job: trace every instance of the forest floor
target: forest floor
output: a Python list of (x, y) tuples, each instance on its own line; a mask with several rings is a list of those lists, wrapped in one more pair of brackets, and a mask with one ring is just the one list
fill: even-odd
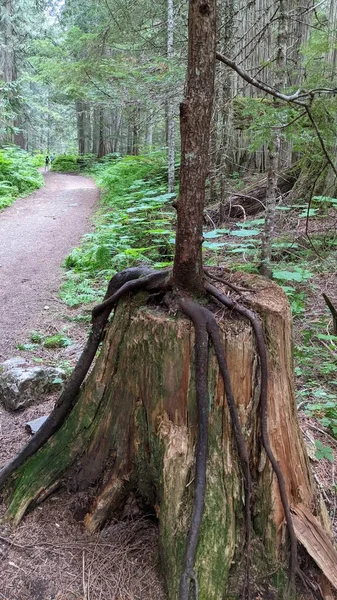
[[(25, 199), (20, 199), (0, 214), (0, 362), (14, 356), (20, 356), (34, 362), (70, 369), (75, 364), (79, 352), (86, 339), (87, 329), (80, 317), (83, 308), (68, 308), (58, 297), (63, 273), (61, 265), (70, 250), (80, 242), (80, 237), (91, 230), (90, 220), (100, 193), (91, 178), (50, 172), (45, 175), (45, 186)], [(85, 533), (82, 522), (88, 503), (87, 493), (70, 494), (64, 491), (54, 495), (26, 517), (23, 523), (13, 532), (1, 518), (4, 507), (0, 507), (0, 561), (1, 569), (0, 600), (94, 600), (99, 599), (120, 600), (133, 599), (160, 600), (164, 598), (160, 578), (157, 572), (157, 529), (153, 523), (142, 518), (111, 524), (102, 535), (89, 536)], [(25, 410), (9, 413), (0, 406), (0, 467), (19, 451), (30, 437), (25, 428), (26, 422), (51, 412), (56, 397), (50, 396)], [(31, 332), (40, 332), (45, 337), (61, 333), (72, 343), (67, 347), (49, 349), (41, 345), (33, 350), (30, 343)]]
[[(0, 588), (0, 600), (165, 600), (158, 568), (157, 528), (152, 522), (139, 516), (112, 524), (100, 534), (91, 537), (85, 532), (82, 524), (90, 499), (85, 492), (74, 493), (64, 490), (53, 495), (29, 514), (15, 531), (0, 519), (0, 558), (2, 581)], [(87, 334), (82, 308), (69, 308), (58, 299), (58, 292), (62, 279), (61, 264), (68, 252), (90, 228), (90, 218), (99, 193), (91, 179), (85, 177), (47, 173), (46, 186), (26, 199), (20, 200), (0, 214), (1, 257), (0, 262), (0, 362), (13, 355), (28, 357), (47, 364), (72, 367)], [(335, 540), (337, 538), (335, 466), (325, 458), (317, 460), (315, 440), (330, 446), (336, 463), (337, 455), (337, 441), (327, 436), (319, 421), (304, 413), (303, 407), (299, 414), (300, 424), (311, 461), (312, 470), (332, 518)], [(29, 437), (24, 427), (27, 421), (50, 412), (56, 397), (50, 397), (22, 412), (8, 413), (0, 407), (0, 466), (18, 451)], [(32, 353), (26, 343), (32, 331), (42, 332), (44, 336), (62, 332), (72, 343), (66, 348), (47, 349), (42, 345)], [(325, 309), (315, 286), (307, 290), (310, 305), (310, 318), (320, 319)], [(335, 274), (319, 274), (314, 281), (321, 290), (329, 292), (335, 289)], [(302, 313), (295, 322), (295, 340), (300, 338), (306, 320)], [(294, 223), (282, 223), (282, 230), (294, 231)], [(19, 342), (21, 350), (16, 349)]]

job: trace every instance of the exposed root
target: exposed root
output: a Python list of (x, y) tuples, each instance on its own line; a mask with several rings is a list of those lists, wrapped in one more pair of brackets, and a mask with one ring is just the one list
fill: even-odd
[(165, 290), (165, 281), (169, 279), (171, 272), (170, 268), (165, 270), (157, 271), (151, 270), (144, 276), (137, 278), (127, 279), (125, 283), (120, 286), (113, 294), (106, 295), (106, 299), (100, 304), (94, 307), (92, 314), (93, 319), (97, 318), (102, 312), (109, 308), (109, 313), (114, 306), (115, 306), (119, 299), (125, 296), (129, 293), (134, 293), (141, 290), (148, 291), (161, 291)]
[(217, 281), (224, 285), (228, 287), (240, 296), (242, 296), (242, 293), (246, 292), (255, 293), (255, 290), (249, 288), (243, 287), (239, 287), (235, 285), (227, 280), (217, 276), (208, 271), (208, 270), (204, 269), (204, 272), (206, 276), (215, 281)]
[[(117, 292), (126, 289), (125, 294), (129, 291), (125, 287), (126, 282), (137, 283), (136, 289), (141, 289), (142, 280), (148, 282), (152, 275), (158, 276), (158, 272), (142, 267), (134, 267), (118, 273), (110, 280), (104, 301), (99, 307), (104, 306), (93, 315), (92, 328), (85, 347), (71, 375), (52, 412), (39, 430), (24, 447), (0, 472), (0, 489), (11, 475), (31, 456), (44, 445), (53, 434), (57, 431), (76, 404), (80, 387), (84, 380), (95, 356), (106, 324), (112, 309), (118, 300), (123, 294)], [(117, 296), (117, 300), (111, 300)]]
[(288, 590), (290, 594), (295, 591), (295, 576), (297, 569), (297, 540), (293, 524), (290, 507), (287, 496), (283, 474), (270, 446), (267, 422), (267, 406), (268, 374), (267, 357), (262, 328), (258, 318), (252, 311), (234, 301), (217, 290), (217, 288), (206, 282), (205, 289), (222, 304), (234, 310), (248, 319), (254, 329), (260, 361), (261, 380), (260, 385), (260, 404), (261, 426), (262, 442), (273, 469), (277, 478), (280, 496), (284, 511), (287, 524), (290, 542), (290, 558), (288, 582)]
[(198, 586), (196, 576), (193, 570), (196, 551), (204, 509), (206, 482), (206, 468), (208, 449), (208, 412), (207, 401), (208, 379), (208, 357), (209, 353), (208, 346), (207, 319), (206, 311), (201, 306), (189, 299), (179, 298), (178, 303), (179, 307), (192, 319), (195, 331), (195, 371), (196, 393), (198, 412), (198, 433), (196, 451), (196, 460), (193, 509), (190, 527), (188, 534), (185, 551), (183, 572), (180, 581), (179, 600), (189, 600), (190, 582), (194, 581), (196, 591)]
[[(228, 371), (220, 337), (218, 325), (212, 312), (187, 298), (180, 298), (177, 305), (192, 319), (195, 330), (195, 350), (196, 388), (198, 407), (198, 416), (199, 436), (202, 435), (203, 445), (203, 450), (206, 449), (206, 455), (202, 454), (201, 467), (205, 469), (201, 485), (196, 473), (193, 512), (189, 534), (186, 546), (184, 562), (184, 571), (182, 575), (179, 600), (188, 600), (189, 581), (197, 582), (196, 575), (193, 570), (195, 555), (201, 524), (201, 517), (195, 506), (204, 506), (206, 471), (208, 426), (207, 403), (207, 364), (201, 365), (198, 345), (201, 338), (203, 345), (209, 334), (219, 366), (220, 372), (223, 378), (225, 391), (231, 417), (240, 460), (244, 476), (245, 496), (246, 543), (245, 542), (246, 558), (246, 572), (245, 583), (242, 598), (250, 598), (249, 581), (251, 530), (251, 504), (252, 484), (247, 447), (236, 408)], [(200, 378), (205, 376), (206, 384), (206, 392), (201, 394)], [(200, 447), (198, 438), (196, 469), (197, 474)], [(191, 531), (194, 531), (193, 544), (191, 540)], [(194, 539), (197, 530), (197, 540)]]

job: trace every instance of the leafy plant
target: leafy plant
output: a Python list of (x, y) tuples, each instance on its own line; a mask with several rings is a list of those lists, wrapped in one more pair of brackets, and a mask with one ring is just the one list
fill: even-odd
[(0, 210), (9, 206), (14, 202), (16, 198), (26, 195), (37, 189), (43, 185), (43, 177), (36, 169), (34, 160), (30, 154), (15, 146), (6, 146), (0, 150)]
[(77, 156), (71, 155), (59, 155), (55, 157), (55, 158), (52, 164), (51, 169), (52, 171), (63, 172), (75, 172), (79, 169), (78, 160)]
[(16, 347), (17, 347), (18, 350), (23, 351), (32, 351), (37, 349), (38, 348), (38, 344), (30, 343), (18, 343)]
[(175, 215), (170, 201), (176, 194), (168, 194), (167, 190), (165, 157), (159, 152), (144, 156), (129, 156), (122, 159), (116, 157), (110, 161), (95, 164), (91, 172), (104, 192), (101, 201), (102, 207), (97, 217), (95, 231), (83, 237), (81, 246), (73, 249), (66, 259), (64, 265), (68, 270), (67, 279), (60, 293), (62, 299), (71, 306), (97, 301), (101, 293), (101, 287), (113, 273), (141, 261), (160, 267), (171, 263), (173, 255), (172, 236), (172, 221)]
[(329, 394), (322, 390), (323, 394), (321, 396), (322, 398), (326, 398), (326, 401), (317, 402), (307, 407), (307, 411), (306, 411), (309, 415), (313, 415), (317, 417), (322, 426), (330, 430), (333, 435), (337, 438), (337, 397), (332, 394)]
[(37, 331), (32, 331), (30, 334), (30, 338), (31, 342), (36, 343), (42, 343), (44, 338), (43, 334)]
[(302, 282), (307, 280), (313, 277), (313, 273), (302, 266), (295, 266), (290, 270), (277, 270), (277, 269), (273, 271), (273, 276), (276, 280), (283, 281), (291, 281)]
[(334, 462), (334, 458), (332, 450), (330, 447), (323, 445), (323, 443), (319, 440), (315, 440), (316, 451), (315, 455), (318, 460), (322, 459), (326, 459), (333, 463)]
[(49, 348), (57, 348), (66, 347), (72, 344), (72, 343), (71, 339), (60, 332), (52, 336), (46, 337), (43, 342), (44, 347)]

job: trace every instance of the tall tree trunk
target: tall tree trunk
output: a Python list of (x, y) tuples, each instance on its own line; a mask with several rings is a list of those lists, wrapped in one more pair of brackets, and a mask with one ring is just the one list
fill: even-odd
[(120, 150), (121, 135), (122, 129), (123, 110), (124, 109), (120, 108), (115, 110), (115, 116), (114, 130), (113, 139), (113, 152), (119, 152)]
[(92, 139), (92, 153), (98, 155), (99, 149), (100, 137), (101, 117), (100, 108), (94, 108), (93, 112), (93, 116)]
[(84, 103), (84, 153), (86, 154), (91, 152), (92, 138), (91, 115), (90, 106), (88, 103)]
[(150, 151), (152, 150), (153, 142), (153, 132), (154, 128), (153, 117), (153, 111), (152, 108), (149, 112), (148, 122), (146, 130), (146, 145), (148, 150)]
[(175, 283), (179, 288), (193, 291), (202, 289), (203, 282), (202, 269), (202, 244), (203, 212), (205, 200), (205, 183), (209, 168), (208, 159), (211, 120), (213, 104), (216, 39), (216, 13), (215, 0), (194, 0), (189, 3), (189, 25), (188, 66), (186, 96), (180, 107), (181, 152), (180, 189), (177, 208), (178, 218), (173, 274)]
[[(218, 96), (220, 120), (218, 133), (219, 139), (217, 144), (218, 148), (216, 159), (216, 165), (218, 174), (217, 181), (220, 192), (219, 197), (220, 208), (219, 209), (219, 215), (220, 223), (224, 223), (225, 219), (225, 197), (227, 189), (226, 182), (227, 176), (229, 172), (233, 171), (233, 152), (232, 145), (234, 136), (233, 119), (232, 79), (230, 69), (226, 68), (221, 70), (219, 77), (219, 92)], [(233, 45), (235, 37), (235, 4), (234, 0), (222, 0), (220, 5), (221, 17), (221, 39), (225, 52), (229, 54)]]
[(104, 109), (102, 106), (99, 110), (98, 132), (99, 136), (98, 141), (98, 150), (97, 154), (98, 158), (102, 158), (106, 154), (105, 141), (105, 132), (104, 113)]
[[(24, 149), (25, 143), (22, 131), (22, 109), (19, 90), (17, 86), (17, 69), (15, 48), (17, 41), (17, 36), (12, 23), (16, 7), (13, 0), (3, 0), (0, 10), (0, 79), (11, 86), (8, 93), (9, 105), (9, 109), (14, 118), (10, 117), (5, 124), (5, 130), (2, 142), (12, 143), (16, 143)], [(21, 130), (15, 133), (15, 128), (19, 128)]]
[(126, 148), (126, 152), (129, 156), (130, 155), (132, 154), (133, 142), (133, 127), (132, 116), (129, 111), (127, 122), (127, 131)]
[[(261, 255), (261, 261), (259, 269), (261, 275), (272, 278), (272, 241), (274, 229), (276, 206), (278, 191), (277, 185), (280, 166), (281, 138), (280, 131), (275, 130), (268, 147), (269, 151), (269, 166), (265, 216), (264, 231), (262, 240)], [(288, 4), (287, 0), (278, 0), (279, 4), (279, 13), (277, 43), (276, 70), (276, 74), (274, 80), (274, 87), (281, 92), (286, 82), (286, 72), (285, 72), (287, 48), (287, 28), (288, 12), (285, 11)]]
[[(174, 107), (174, 100), (172, 96), (173, 90), (169, 90), (169, 97), (167, 101), (167, 120), (168, 154), (168, 192), (173, 194), (175, 186), (175, 130)], [(167, 56), (169, 64), (174, 55), (174, 5), (173, 0), (168, 0), (167, 5), (168, 10), (167, 29)]]
[(85, 123), (84, 112), (83, 101), (77, 100), (75, 104), (76, 108), (77, 124), (77, 131), (78, 149), (78, 153), (81, 155), (85, 153)]
[(140, 109), (141, 111), (140, 103), (137, 102), (137, 103), (133, 110), (132, 115), (132, 154), (134, 155), (138, 155), (139, 153), (140, 141)]

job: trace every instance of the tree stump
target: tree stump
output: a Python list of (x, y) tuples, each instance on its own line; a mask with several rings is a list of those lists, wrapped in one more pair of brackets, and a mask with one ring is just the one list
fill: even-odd
[[(65, 480), (77, 490), (95, 484), (98, 488), (96, 499), (84, 520), (88, 531), (95, 531), (121, 510), (130, 494), (134, 495), (141, 506), (153, 509), (159, 520), (161, 557), (169, 600), (177, 600), (187, 532), (189, 527), (193, 501), (194, 454), (197, 425), (194, 378), (194, 330), (190, 320), (151, 303), (146, 305), (147, 294), (142, 293), (119, 302), (94, 368), (81, 390), (77, 404), (56, 434), (16, 472), (9, 485), (8, 515), (17, 523), (31, 504), (42, 499)], [(217, 600), (224, 598), (238, 598), (243, 575), (245, 527), (243, 478), (223, 384), (214, 355), (211, 350), (208, 370), (209, 442), (206, 501), (195, 567), (199, 584), (199, 600)], [(254, 336), (250, 323), (233, 312), (218, 308), (224, 348), (236, 404), (248, 448), (253, 482), (253, 532), (251, 566), (252, 577), (261, 589), (276, 590), (267, 598), (279, 598), (284, 585), (288, 551), (283, 508), (276, 479), (261, 443), (259, 411), (259, 365)], [(283, 472), (290, 506), (303, 505), (312, 511), (316, 503), (315, 492), (296, 414), (293, 380), (291, 315), (286, 297), (278, 286), (259, 277), (240, 274), (238, 281), (256, 289), (256, 293), (248, 295), (252, 308), (261, 316), (268, 353), (269, 378), (268, 391), (268, 427), (271, 446)]]

